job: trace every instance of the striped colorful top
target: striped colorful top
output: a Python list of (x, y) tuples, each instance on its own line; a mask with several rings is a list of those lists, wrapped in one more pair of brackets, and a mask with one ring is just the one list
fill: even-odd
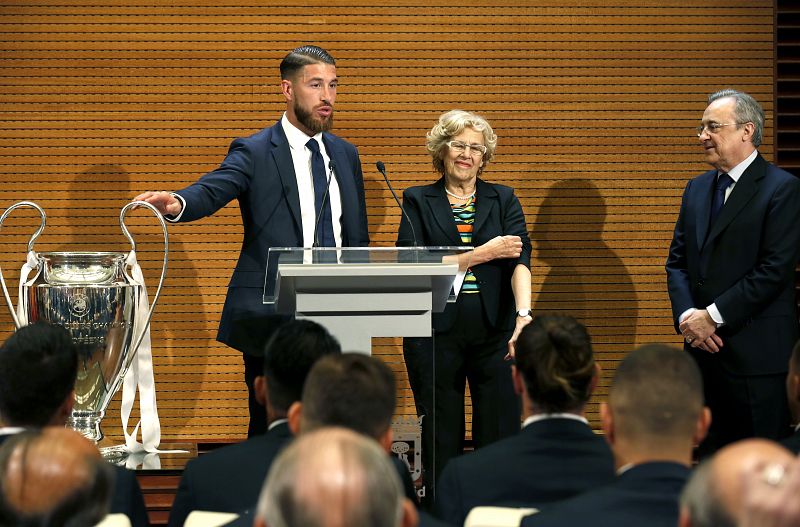
[[(472, 237), (476, 206), (475, 196), (472, 196), (465, 204), (451, 204), (453, 214), (457, 229), (463, 244), (472, 245)], [(480, 292), (477, 280), (471, 269), (467, 269), (461, 291), (461, 293), (471, 294)]]

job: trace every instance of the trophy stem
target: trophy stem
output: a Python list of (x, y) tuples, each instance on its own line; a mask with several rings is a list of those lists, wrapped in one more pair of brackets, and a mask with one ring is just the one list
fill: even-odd
[(100, 427), (101, 421), (104, 415), (104, 411), (76, 411), (74, 410), (67, 421), (67, 425), (71, 428), (80, 433), (85, 437), (97, 444), (103, 439), (104, 435)]

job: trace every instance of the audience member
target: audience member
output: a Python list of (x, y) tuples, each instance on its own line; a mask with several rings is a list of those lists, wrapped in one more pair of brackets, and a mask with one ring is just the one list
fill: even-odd
[(794, 346), (789, 362), (786, 383), (789, 410), (794, 428), (794, 433), (790, 436), (782, 441), (782, 444), (796, 454), (800, 454), (800, 340)]
[(589, 334), (584, 326), (568, 315), (539, 316), (522, 329), (516, 343), (515, 365), (512, 369), (514, 388), (523, 401), (523, 429), (518, 434), (495, 443), (475, 452), (449, 460), (438, 482), (436, 497), (436, 513), (442, 519), (456, 525), (462, 525), (471, 508), (478, 506), (542, 507), (612, 481), (614, 477), (614, 461), (611, 451), (602, 437), (593, 433), (584, 415), (584, 408), (598, 381), (599, 369), (594, 360)]
[(414, 527), (417, 523), (416, 509), (403, 495), (400, 479), (383, 450), (373, 441), (363, 435), (344, 428), (321, 428), (303, 435), (279, 455), (269, 475), (259, 500), (254, 527)]
[(109, 511), (111, 489), (114, 476), (113, 467), (103, 461), (96, 447), (79, 433), (65, 428), (51, 427), (20, 432), (5, 442), (0, 450), (0, 525), (22, 527), (49, 527), (90, 526), (99, 523)]
[[(785, 469), (793, 460), (789, 451), (772, 441), (761, 439), (751, 439), (737, 442), (724, 447), (695, 470), (680, 496), (680, 516), (679, 527), (735, 527), (740, 525), (745, 515), (745, 504), (751, 496), (747, 495), (751, 492), (745, 482), (745, 475), (752, 470), (757, 470), (759, 478), (763, 481), (777, 485), (783, 476)], [(766, 524), (756, 524), (762, 527)]]
[(790, 463), (784, 465), (766, 464), (755, 464), (745, 469), (743, 477), (744, 499), (742, 514), (737, 527), (796, 527), (800, 525), (800, 471), (800, 458), (795, 457)]
[[(27, 429), (48, 426), (65, 426), (74, 404), (74, 385), (76, 380), (78, 363), (78, 352), (67, 331), (60, 327), (41, 322), (21, 328), (9, 337), (0, 349), (0, 444), (11, 436)], [(110, 512), (126, 514), (134, 527), (145, 527), (150, 525), (142, 493), (134, 471), (114, 466), (115, 475)]]
[(703, 405), (703, 387), (698, 367), (689, 355), (664, 345), (650, 344), (633, 351), (618, 366), (606, 403), (601, 404), (601, 418), (606, 438), (613, 452), (618, 476), (613, 483), (559, 503), (543, 512), (523, 518), (522, 527), (590, 525), (597, 527), (611, 526), (618, 527), (646, 525), (650, 527), (675, 527), (679, 514), (678, 497), (689, 476), (693, 446), (703, 439), (710, 421), (710, 412)]
[(201, 456), (189, 462), (184, 471), (169, 519), (169, 526), (180, 527), (192, 510), (224, 512), (240, 512), (255, 505), (271, 464), (279, 452), (293, 438), (287, 423), (287, 413), (290, 406), (300, 399), (307, 375), (316, 361), (326, 355), (341, 353), (339, 343), (320, 324), (305, 320), (289, 321), (277, 329), (265, 346), (263, 375), (255, 378), (254, 385), (259, 404), (266, 407), (268, 432)]

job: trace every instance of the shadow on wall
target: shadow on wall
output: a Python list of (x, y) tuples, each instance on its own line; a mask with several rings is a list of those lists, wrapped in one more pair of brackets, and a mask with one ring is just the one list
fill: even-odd
[[(65, 235), (57, 237), (58, 245), (51, 250), (66, 251), (113, 251), (128, 252), (131, 247), (119, 224), (119, 212), (134, 196), (147, 189), (132, 188), (131, 178), (122, 166), (115, 164), (97, 164), (79, 174), (70, 182), (64, 218), (55, 218)], [(196, 269), (192, 257), (187, 251), (179, 231), (168, 224), (169, 244), (168, 267), (159, 302), (154, 311), (151, 333), (157, 390), (161, 393), (170, 383), (159, 383), (159, 365), (174, 365), (178, 356), (190, 355), (197, 358), (191, 362), (193, 377), (202, 378), (208, 365), (207, 353), (186, 344), (192, 342), (191, 336), (197, 334), (197, 327), (205, 319)], [(150, 210), (128, 210), (125, 222), (136, 244), (138, 261), (143, 271), (151, 303), (158, 287), (163, 261), (163, 234), (160, 224)], [(182, 429), (188, 421), (190, 412), (179, 411), (171, 415), (166, 408), (160, 410), (163, 435)], [(190, 406), (194, 404), (192, 399), (185, 403)], [(175, 296), (187, 299), (175, 301)]]
[(613, 343), (614, 351), (627, 352), (633, 348), (636, 338), (638, 302), (631, 278), (623, 262), (602, 238), (606, 217), (606, 204), (595, 184), (590, 179), (561, 180), (551, 186), (539, 208), (531, 236), (536, 258), (550, 267), (532, 307), (536, 314), (559, 312), (572, 315), (588, 328), (596, 349), (600, 343)]

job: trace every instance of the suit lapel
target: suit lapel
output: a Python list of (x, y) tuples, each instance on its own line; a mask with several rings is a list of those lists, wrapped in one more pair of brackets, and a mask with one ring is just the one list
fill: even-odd
[(455, 223), (453, 216), (453, 212), (446, 195), (444, 181), (442, 177), (440, 180), (426, 188), (425, 195), (425, 201), (435, 222), (451, 242), (454, 247), (463, 244)]
[(721, 210), (715, 223), (711, 228), (706, 241), (707, 246), (712, 244), (714, 240), (742, 211), (750, 200), (758, 193), (760, 181), (764, 176), (766, 172), (766, 161), (759, 155), (744, 172), (732, 190), (730, 195)]
[(475, 220), (473, 226), (473, 241), (475, 241), (475, 237), (485, 222), (487, 218), (491, 216), (495, 208), (498, 207), (498, 195), (496, 190), (490, 185), (480, 179), (477, 179), (476, 186), (476, 209)]
[(282, 188), (287, 199), (290, 211), (298, 229), (302, 234), (302, 224), (300, 208), (299, 192), (292, 158), (289, 144), (282, 127), (280, 121), (273, 127), (273, 132), (271, 135), (271, 140), (273, 147), (270, 152), (276, 164)]
[(342, 215), (342, 246), (351, 246), (348, 234), (358, 232), (358, 211), (360, 206), (357, 202), (357, 192), (346, 155), (339, 142), (324, 132), (322, 138), (329, 158), (334, 162), (334, 176), (339, 187)]
[(717, 170), (707, 172), (704, 176), (701, 176), (698, 180), (696, 216), (695, 220), (697, 241), (697, 246), (701, 251), (705, 243), (709, 227), (711, 203), (716, 183), (716, 178)]

